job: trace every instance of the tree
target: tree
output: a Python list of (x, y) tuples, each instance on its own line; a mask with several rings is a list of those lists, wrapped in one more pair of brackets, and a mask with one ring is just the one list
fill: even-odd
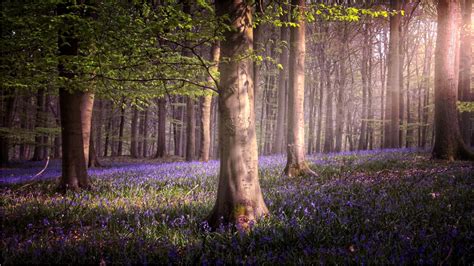
[[(279, 62), (282, 67), (279, 71), (278, 86), (278, 100), (276, 128), (276, 135), (275, 139), (273, 143), (273, 153), (282, 153), (284, 150), (285, 136), (284, 131), (285, 115), (287, 102), (286, 99), (288, 80), (288, 73), (289, 57), (288, 53), (289, 33), (289, 29), (286, 25), (282, 25), (281, 30), (281, 41), (285, 43), (282, 47), (282, 51), (280, 55)], [(282, 22), (288, 22), (288, 13), (283, 14)], [(288, 12), (288, 6), (285, 0), (283, 8), (284, 12)]]
[(290, 33), (289, 89), (288, 96), (288, 105), (287, 152), (287, 162), (284, 170), (284, 174), (290, 177), (305, 175), (316, 175), (308, 166), (305, 160), (304, 141), (304, 84), (305, 44), (305, 23), (304, 19), (305, 0), (292, 0), (291, 5), (292, 8), (291, 13), (292, 14), (291, 21), (298, 24), (298, 27), (291, 28)]
[(221, 216), (224, 223), (233, 223), (244, 228), (248, 228), (252, 222), (268, 213), (260, 187), (258, 176), (258, 154), (255, 127), (254, 100), (254, 89), (252, 67), (252, 62), (247, 55), (252, 47), (252, 36), (253, 38), (251, 7), (246, 0), (221, 0), (216, 2), (216, 13), (218, 17), (227, 16), (227, 23), (232, 29), (225, 31), (221, 47), (222, 59), (219, 64), (220, 82), (218, 87), (219, 95), (219, 135), (220, 165), (219, 182), (216, 201), (213, 209), (207, 220), (212, 227), (218, 226), (221, 222)]
[[(207, 162), (209, 159), (210, 148), (211, 136), (211, 114), (212, 94), (207, 94), (202, 98), (201, 109), (201, 138), (200, 161)], [(211, 61), (217, 66), (210, 68), (210, 73), (208, 79), (208, 83), (213, 83), (215, 79), (211, 76), (212, 72), (216, 70), (219, 61), (220, 51), (220, 45), (218, 41), (212, 45), (211, 52)]]
[(435, 140), (432, 154), (433, 158), (450, 160), (465, 159), (469, 159), (474, 160), (474, 155), (467, 149), (460, 133), (458, 115), (456, 104), (459, 73), (459, 45), (460, 29), (459, 25), (460, 13), (460, 2), (457, 0), (439, 0), (437, 6), (438, 19), (435, 58)]
[[(390, 17), (390, 35), (388, 57), (387, 93), (385, 109), (385, 114), (384, 143), (385, 148), (399, 148), (399, 132), (400, 124), (399, 126), (400, 116), (399, 112), (400, 106), (399, 102), (400, 100), (400, 95), (399, 91), (400, 87), (400, 53), (399, 55), (400, 34), (401, 14), (398, 13)], [(394, 0), (390, 0), (390, 9), (399, 11), (401, 7), (401, 1)]]
[(159, 115), (158, 126), (157, 147), (157, 149), (155, 157), (156, 158), (164, 157), (166, 153), (166, 99), (164, 97), (157, 99), (158, 111), (158, 117)]
[[(63, 154), (62, 159), (62, 173), (59, 186), (60, 190), (77, 190), (81, 188), (87, 188), (89, 184), (87, 173), (84, 150), (81, 113), (81, 100), (84, 96), (84, 92), (63, 86), (59, 88), (59, 98), (61, 122), (62, 150)], [(57, 14), (63, 18), (65, 27), (61, 27), (59, 31), (58, 41), (59, 55), (68, 58), (73, 58), (78, 55), (79, 41), (75, 34), (71, 16), (62, 16), (71, 14), (70, 5), (62, 4), (58, 4), (57, 9)], [(73, 69), (68, 68), (64, 60), (59, 62), (58, 68), (59, 76), (69, 80), (73, 79), (75, 75)]]
[[(459, 82), (459, 101), (474, 101), (473, 95), (471, 91), (471, 76), (472, 54), (472, 47), (471, 43), (472, 33), (472, 24), (471, 20), (472, 8), (472, 0), (461, 0), (462, 14), (461, 40)], [(473, 112), (463, 112), (461, 115), (461, 133), (466, 146), (471, 146), (471, 141)]]

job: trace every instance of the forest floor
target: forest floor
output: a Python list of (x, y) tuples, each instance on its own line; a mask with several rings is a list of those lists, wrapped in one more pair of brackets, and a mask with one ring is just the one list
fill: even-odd
[(11, 169), (0, 169), (0, 214), (2, 218), (1, 247), (2, 253), (1, 264), (78, 263), (93, 264), (104, 263), (143, 264), (153, 263), (166, 264), (259, 264), (263, 263), (302, 264), (312, 263), (405, 264), (472, 264), (474, 260), (474, 165), (469, 162), (430, 161), (428, 152), (413, 150), (380, 150), (322, 155), (311, 155), (308, 159), (313, 170), (320, 175), (316, 178), (287, 178), (280, 175), (285, 163), (284, 155), (261, 157), (259, 161), (262, 190), (271, 215), (257, 223), (249, 233), (241, 232), (226, 227), (210, 232), (203, 221), (214, 203), (217, 186), (218, 162), (177, 162), (163, 163), (120, 160), (115, 162), (106, 162), (107, 167), (89, 170), (93, 186), (93, 190), (63, 195), (55, 192), (56, 179), (60, 174), (60, 162), (52, 161), (43, 175), (31, 180), (42, 168), (44, 163), (22, 163)]

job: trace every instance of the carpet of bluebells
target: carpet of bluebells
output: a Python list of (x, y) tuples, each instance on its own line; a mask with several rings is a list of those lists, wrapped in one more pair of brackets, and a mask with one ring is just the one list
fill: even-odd
[(308, 156), (311, 167), (320, 177), (289, 178), (280, 176), (286, 160), (283, 155), (261, 157), (259, 161), (262, 190), (271, 215), (259, 221), (248, 234), (225, 225), (212, 232), (203, 221), (214, 203), (217, 186), (218, 162), (127, 163), (123, 162), (109, 163), (105, 168), (89, 169), (93, 190), (63, 195), (55, 192), (56, 180), (60, 174), (60, 162), (52, 161), (44, 174), (31, 180), (45, 163), (24, 162), (9, 169), (0, 169), (0, 180), (2, 229), (1, 234), (2, 265), (30, 263), (133, 264), (260, 264), (264, 263), (293, 264), (324, 263), (353, 264), (472, 264), (474, 260), (474, 165), (469, 162), (430, 161), (428, 153), (416, 150), (380, 150)]

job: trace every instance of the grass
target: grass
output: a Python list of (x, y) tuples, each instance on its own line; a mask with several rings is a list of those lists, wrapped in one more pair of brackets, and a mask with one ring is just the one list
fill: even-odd
[[(54, 193), (55, 181), (51, 179), (57, 173), (59, 165), (53, 163), (49, 177), (27, 185), (17, 182), (26, 180), (29, 171), (1, 170), (2, 181), (0, 202), (3, 224), (1, 245), (3, 264), (75, 263), (96, 264), (102, 262), (118, 264), (263, 264), (353, 263), (364, 264), (440, 264), (472, 264), (474, 260), (473, 239), (474, 196), (473, 187), (474, 166), (467, 162), (453, 162), (433, 161), (423, 152), (407, 150), (380, 151), (309, 156), (311, 167), (319, 174), (318, 178), (286, 178), (280, 176), (285, 160), (284, 156), (269, 156), (260, 159), (260, 178), (265, 200), (272, 215), (258, 222), (248, 234), (223, 226), (211, 233), (203, 221), (213, 206), (217, 187), (217, 162), (203, 163), (187, 163), (179, 162), (166, 164), (140, 163), (117, 164), (113, 167), (91, 171), (93, 190), (63, 195)], [(34, 173), (38, 168), (31, 167), (30, 172)]]

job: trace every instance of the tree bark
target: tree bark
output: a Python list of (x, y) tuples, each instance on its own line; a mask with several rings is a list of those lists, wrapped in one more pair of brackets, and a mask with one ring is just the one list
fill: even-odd
[[(283, 69), (279, 69), (278, 88), (278, 97), (276, 129), (276, 135), (275, 140), (273, 143), (273, 153), (281, 153), (284, 151), (285, 135), (284, 127), (285, 121), (285, 115), (287, 103), (286, 98), (287, 89), (288, 85), (288, 78), (289, 54), (288, 50), (289, 38), (289, 28), (283, 25), (281, 28), (281, 41), (287, 43), (282, 47), (282, 51), (280, 55), (279, 62)], [(288, 5), (285, 0), (285, 2), (283, 5), (283, 12), (287, 12), (283, 14), (282, 22), (288, 22)]]
[(437, 6), (438, 19), (437, 34), (435, 56), (435, 136), (434, 147), (432, 153), (433, 158), (450, 160), (465, 159), (474, 160), (474, 154), (469, 151), (465, 145), (462, 138), (459, 127), (458, 113), (456, 105), (459, 73), (459, 36), (460, 30), (459, 26), (460, 12), (460, 2), (457, 0), (439, 0)]
[[(472, 50), (471, 40), (472, 38), (472, 25), (471, 21), (472, 7), (472, 0), (461, 0), (462, 6), (462, 19), (461, 36), (460, 59), (459, 84), (458, 86), (459, 94), (459, 100), (463, 102), (470, 102), (474, 101), (474, 96), (471, 90), (471, 82)], [(472, 130), (472, 126), (474, 118), (474, 112), (462, 112), (460, 118), (461, 134), (464, 142), (468, 147), (472, 145), (471, 140)]]
[[(60, 190), (77, 190), (81, 188), (87, 188), (89, 184), (86, 167), (84, 151), (81, 112), (81, 100), (84, 96), (84, 92), (72, 90), (72, 91), (64, 87), (59, 87), (59, 98), (61, 118), (62, 150), (63, 154), (62, 159), (62, 174), (59, 186)], [(73, 29), (60, 28), (58, 38), (59, 56), (78, 56), (78, 40), (74, 35)], [(59, 76), (65, 78), (70, 79), (74, 78), (75, 74), (60, 61), (58, 68)], [(66, 4), (59, 4), (57, 7), (57, 14), (60, 15), (68, 14), (70, 12)]]
[(130, 154), (132, 158), (138, 158), (138, 145), (137, 140), (138, 136), (139, 112), (137, 108), (138, 107), (133, 107), (132, 113), (131, 130), (131, 139), (130, 150)]
[(143, 136), (142, 145), (143, 149), (142, 151), (142, 155), (145, 159), (148, 155), (148, 112), (149, 114), (148, 105), (143, 112), (144, 113), (143, 120), (143, 131), (142, 138)]
[[(208, 162), (210, 155), (211, 133), (211, 116), (212, 94), (208, 94), (203, 96), (201, 104), (201, 147), (199, 159), (201, 161)], [(213, 45), (211, 49), (211, 61), (216, 65), (210, 68), (210, 72), (212, 73), (217, 69), (217, 65), (219, 61), (220, 51), (220, 43), (216, 41)], [(208, 82), (215, 85), (214, 78), (210, 76), (207, 79)]]
[(323, 152), (326, 153), (332, 152), (334, 148), (333, 124), (333, 93), (331, 89), (331, 66), (330, 59), (326, 58), (325, 74), (326, 86), (326, 112), (324, 142), (324, 147)]
[(36, 102), (37, 108), (36, 108), (35, 131), (35, 146), (33, 154), (32, 161), (40, 161), (46, 159), (43, 156), (46, 143), (43, 143), (43, 136), (38, 132), (38, 128), (45, 127), (45, 90), (41, 87), (37, 92), (36, 98)]
[(347, 44), (348, 40), (347, 26), (345, 24), (342, 31), (341, 42), (341, 47), (339, 63), (338, 76), (337, 83), (338, 81), (338, 91), (336, 99), (336, 119), (335, 142), (335, 151), (339, 153), (342, 149), (342, 143), (344, 124), (344, 100), (346, 81), (346, 62), (347, 52), (349, 48)]
[(216, 202), (214, 207), (207, 220), (211, 226), (215, 228), (222, 222), (235, 224), (239, 227), (248, 228), (257, 219), (267, 214), (268, 210), (263, 199), (258, 178), (258, 154), (255, 127), (254, 100), (254, 86), (251, 60), (247, 57), (240, 58), (252, 47), (252, 25), (251, 8), (245, 0), (222, 0), (216, 2), (216, 12), (218, 16), (228, 15), (228, 22), (233, 29), (224, 33), (225, 40), (221, 44), (222, 57), (232, 59), (228, 61), (221, 61), (219, 65), (221, 76), (219, 88), (219, 132), (220, 164), (219, 183)]
[(165, 156), (166, 152), (166, 100), (163, 96), (163, 98), (159, 98), (157, 102), (158, 104), (158, 114), (159, 118), (158, 123), (157, 147), (155, 158), (161, 158)]
[(305, 159), (304, 130), (304, 96), (305, 60), (305, 23), (304, 18), (305, 0), (292, 0), (291, 3), (291, 21), (298, 24), (300, 26), (291, 28), (290, 33), (289, 87), (288, 102), (287, 153), (287, 162), (284, 171), (285, 176), (294, 177), (304, 175), (316, 175), (309, 167)]
[(369, 61), (368, 55), (370, 47), (368, 44), (369, 42), (368, 28), (368, 24), (364, 24), (364, 41), (362, 49), (361, 73), (362, 87), (362, 111), (361, 116), (360, 135), (358, 145), (358, 150), (366, 150), (367, 148), (367, 97), (369, 86), (367, 79), (368, 73), (368, 59)]
[(125, 106), (126, 102), (125, 97), (122, 98), (120, 118), (119, 131), (118, 143), (117, 154), (118, 156), (122, 156), (123, 152), (123, 144), (125, 120)]
[(90, 143), (92, 120), (94, 101), (94, 94), (90, 92), (83, 92), (81, 100), (81, 114), (82, 132), (84, 148), (84, 152), (85, 162), (87, 166), (88, 164), (90, 148)]
[[(5, 104), (5, 110), (2, 110), (2, 118), (1, 125), (6, 128), (11, 128), (13, 121), (15, 101), (15, 97), (14, 90), (10, 89), (5, 89), (3, 93), (2, 93), (5, 98), (4, 106)], [(0, 134), (0, 167), (4, 167), (8, 166), (9, 162), (9, 156), (10, 142), (8, 136), (3, 136), (5, 135)]]
[[(384, 136), (384, 148), (399, 148), (399, 136), (400, 124), (399, 126), (400, 116), (399, 112), (400, 106), (400, 56), (399, 52), (400, 36), (400, 32), (401, 14), (397, 14), (390, 17), (390, 35), (388, 55), (388, 66), (387, 89), (386, 103), (385, 110), (386, 116), (389, 116), (389, 120), (385, 121)], [(390, 0), (390, 9), (399, 11), (401, 7), (401, 2), (396, 0)]]

